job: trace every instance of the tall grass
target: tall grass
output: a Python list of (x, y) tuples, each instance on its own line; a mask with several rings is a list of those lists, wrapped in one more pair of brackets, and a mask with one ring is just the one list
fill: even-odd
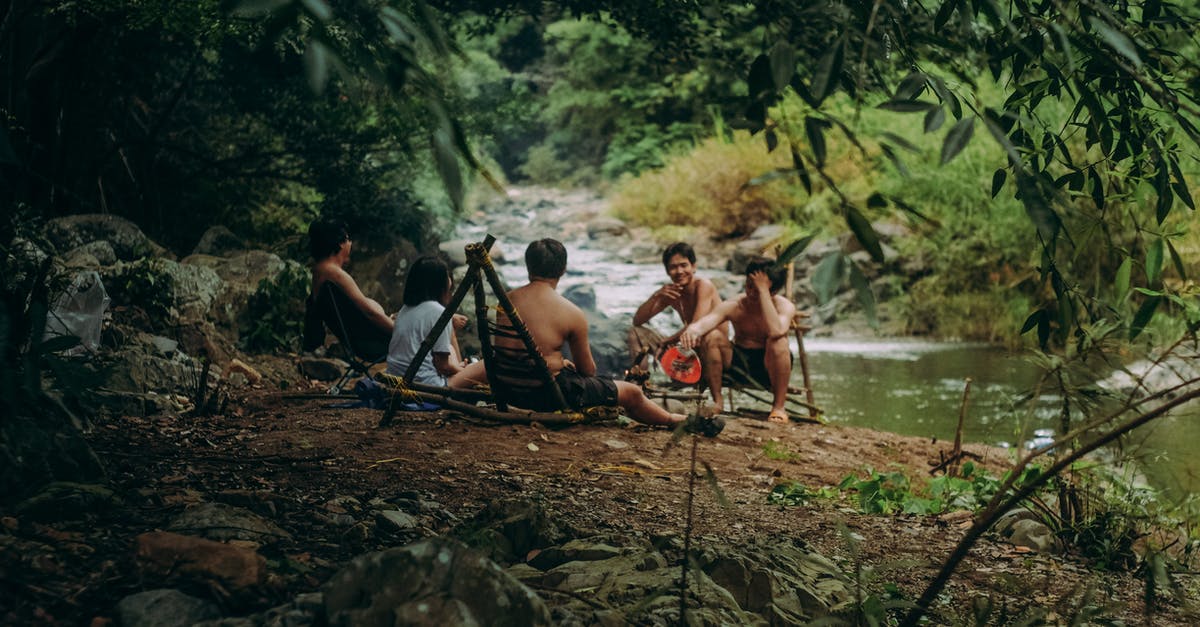
[(619, 182), (612, 198), (612, 209), (617, 216), (632, 223), (651, 227), (688, 226), (704, 228), (720, 239), (749, 234), (760, 224), (782, 220), (795, 197), (794, 184), (780, 180), (760, 185), (746, 186), (751, 180), (767, 172), (788, 166), (790, 159), (784, 150), (767, 151), (761, 137), (752, 137), (744, 132), (736, 132), (729, 141), (717, 138), (704, 139), (689, 151), (668, 157), (663, 167)]

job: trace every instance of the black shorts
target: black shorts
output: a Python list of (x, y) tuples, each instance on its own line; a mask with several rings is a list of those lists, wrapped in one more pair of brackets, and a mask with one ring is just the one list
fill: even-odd
[(618, 402), (618, 395), (616, 383), (612, 379), (594, 376), (584, 376), (572, 369), (564, 369), (557, 375), (556, 380), (569, 406), (574, 409), (580, 409), (597, 406), (616, 406)]
[[(765, 365), (765, 348), (745, 348), (735, 344), (733, 347), (731, 365), (723, 372), (723, 382), (727, 385), (760, 387), (767, 390), (771, 389), (769, 373)], [(794, 355), (791, 360), (794, 364)]]
[[(593, 376), (584, 376), (573, 370), (564, 369), (556, 376), (556, 381), (569, 407), (575, 410), (597, 406), (617, 406), (618, 398), (616, 383), (611, 379)], [(502, 388), (501, 395), (506, 403), (525, 409), (536, 411), (556, 411), (562, 409), (557, 402), (551, 389), (543, 386), (532, 390), (519, 390)]]

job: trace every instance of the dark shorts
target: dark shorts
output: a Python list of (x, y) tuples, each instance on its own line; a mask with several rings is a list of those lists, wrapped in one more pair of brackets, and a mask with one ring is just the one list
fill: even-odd
[[(723, 382), (727, 385), (760, 387), (767, 390), (771, 390), (770, 377), (765, 365), (765, 348), (745, 348), (735, 344), (733, 347), (731, 365), (723, 372)], [(791, 360), (794, 362), (794, 355)]]
[[(556, 380), (568, 405), (575, 410), (597, 406), (617, 406), (618, 398), (616, 383), (611, 379), (593, 376), (583, 376), (573, 370), (564, 369), (557, 375)], [(506, 402), (522, 408), (537, 411), (556, 411), (561, 409), (556, 401), (552, 390), (543, 387), (533, 391), (523, 391), (518, 399), (512, 394), (506, 394)]]

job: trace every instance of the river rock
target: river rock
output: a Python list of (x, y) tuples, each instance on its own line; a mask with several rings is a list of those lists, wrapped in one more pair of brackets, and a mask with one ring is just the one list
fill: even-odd
[(349, 365), (340, 359), (311, 357), (302, 357), (298, 364), (301, 373), (308, 378), (320, 381), (331, 381), (339, 379)]
[(385, 249), (372, 249), (365, 241), (361, 247), (356, 243), (351, 261), (346, 269), (354, 277), (363, 293), (379, 302), (388, 313), (398, 311), (402, 303), (404, 280), (411, 262), (417, 258), (421, 251), (411, 242), (401, 238), (389, 241)]
[(596, 309), (597, 301), (594, 287), (589, 284), (575, 284), (564, 289), (562, 293), (563, 297), (577, 306), (591, 317), (602, 317), (605, 316)]
[(540, 504), (525, 500), (492, 501), (471, 520), (454, 529), (454, 536), (498, 562), (507, 564), (523, 560), (530, 551), (557, 544), (563, 537), (563, 532), (548, 516)]
[(332, 627), (359, 625), (551, 625), (550, 613), (542, 599), (491, 561), (458, 542), (443, 538), (430, 538), (407, 546), (359, 556), (327, 582), (322, 590), (328, 624)]
[(130, 261), (149, 256), (170, 257), (169, 252), (149, 239), (136, 224), (124, 218), (109, 214), (79, 214), (49, 220), (45, 227), (44, 235), (57, 251), (65, 252), (85, 244), (97, 241), (107, 241), (118, 258), (124, 261)]
[[(438, 248), (452, 269), (467, 265), (467, 259), (465, 248), (468, 244), (475, 243), (475, 240), (465, 239), (456, 239), (440, 243)], [(505, 263), (506, 259), (502, 249), (498, 244), (494, 244), (489, 251), (489, 256), (495, 264)]]
[(244, 241), (224, 225), (217, 225), (209, 228), (202, 236), (194, 249), (193, 254), (217, 256), (223, 256), (231, 252), (245, 250), (247, 247)]
[(171, 521), (166, 530), (180, 533), (197, 534), (212, 540), (246, 540), (265, 544), (292, 537), (288, 533), (270, 521), (243, 508), (220, 503), (202, 503), (188, 509)]
[(111, 265), (119, 261), (111, 244), (104, 240), (99, 240), (76, 247), (61, 255), (63, 264), (70, 267), (77, 267), (94, 268)]
[(1062, 549), (1061, 542), (1047, 525), (1037, 520), (1022, 519), (1014, 522), (1007, 534), (1008, 541), (1015, 545), (1029, 548), (1040, 553), (1060, 553)]
[(93, 514), (103, 514), (119, 508), (123, 503), (109, 487), (97, 484), (62, 481), (48, 484), (37, 493), (23, 501), (14, 508), (14, 513), (35, 521), (77, 520)]
[(211, 602), (193, 597), (173, 589), (158, 589), (137, 593), (126, 597), (117, 603), (116, 612), (121, 627), (186, 627), (200, 621), (220, 617), (219, 608)]
[(629, 236), (629, 230), (625, 223), (619, 219), (606, 217), (598, 217), (587, 221), (587, 232), (589, 239), (595, 240), (610, 237)]
[(251, 591), (264, 583), (267, 575), (266, 562), (264, 558), (251, 549), (206, 539), (162, 531), (142, 533), (136, 539), (136, 561), (143, 576), (155, 580), (191, 582), (216, 584), (226, 591), (238, 593)]

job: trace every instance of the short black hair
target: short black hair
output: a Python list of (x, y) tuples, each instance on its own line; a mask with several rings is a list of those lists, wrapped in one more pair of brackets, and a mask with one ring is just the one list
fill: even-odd
[(310, 225), (308, 233), (310, 254), (314, 260), (319, 261), (327, 258), (335, 254), (340, 250), (342, 243), (350, 239), (348, 231), (344, 223), (335, 219), (323, 218), (314, 222)]
[(433, 255), (423, 255), (415, 260), (410, 267), (405, 278), (402, 302), (407, 306), (415, 306), (426, 301), (439, 301), (451, 284), (451, 279), (448, 266), (441, 258)]
[(775, 294), (784, 286), (786, 279), (786, 273), (783, 268), (779, 267), (774, 260), (760, 256), (750, 258), (744, 274), (748, 277), (752, 273), (760, 271), (767, 275), (770, 281), (770, 293)]
[(675, 242), (667, 247), (663, 252), (662, 257), (662, 263), (665, 268), (668, 264), (670, 259), (676, 255), (681, 255), (688, 259), (694, 265), (696, 261), (696, 256), (693, 248), (690, 244), (683, 242)]
[(567, 261), (567, 252), (563, 244), (557, 240), (550, 238), (544, 238), (530, 243), (525, 252), (525, 262), (530, 278), (537, 277), (541, 278), (554, 279), (560, 278), (565, 272)]

